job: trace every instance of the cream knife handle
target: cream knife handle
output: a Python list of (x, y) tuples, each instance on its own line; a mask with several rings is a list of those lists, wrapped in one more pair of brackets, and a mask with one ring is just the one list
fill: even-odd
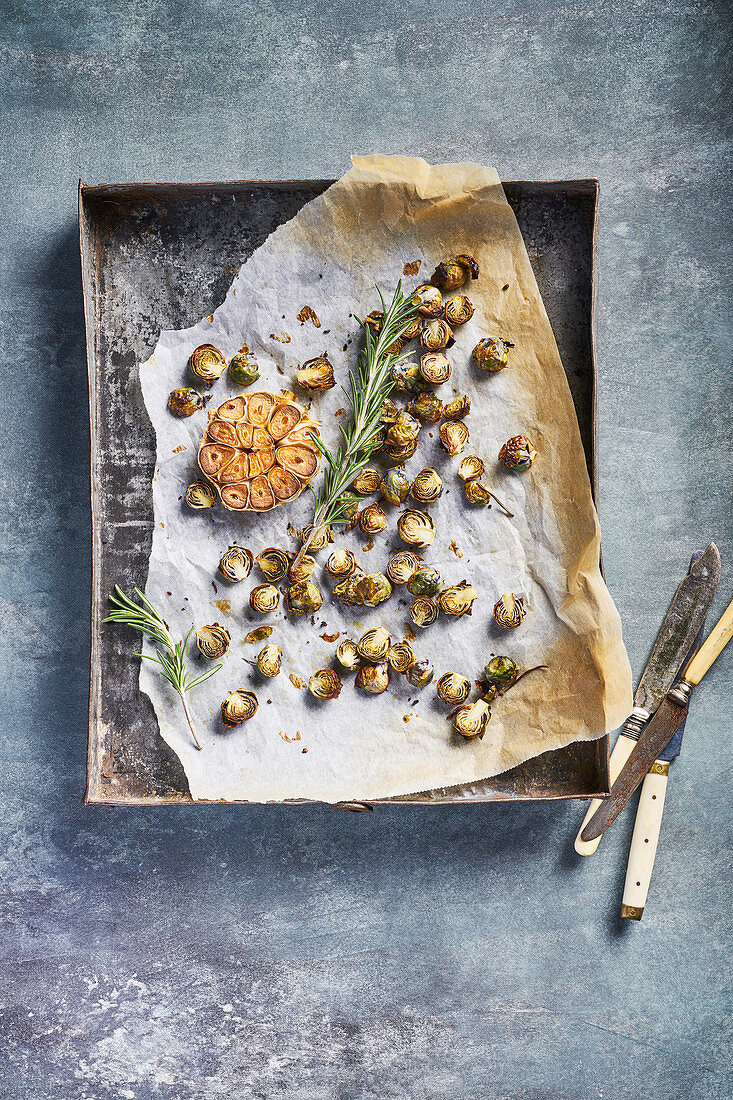
[(668, 778), (669, 763), (658, 760), (653, 764), (642, 785), (630, 850), (624, 889), (621, 916), (628, 919), (641, 920), (651, 879), (659, 837)]
[(693, 686), (697, 685), (733, 636), (733, 600), (728, 606), (720, 619), (700, 648), (684, 670), (683, 679)]
[[(637, 743), (635, 739), (622, 734), (618, 737), (611, 754), (609, 762), (610, 778), (610, 785), (613, 785)], [(576, 837), (574, 846), (577, 853), (584, 856), (590, 856), (595, 852), (600, 842), (601, 836), (590, 842), (585, 842), (580, 839), (580, 835), (591, 817), (601, 804), (601, 799), (592, 799), (586, 814)]]

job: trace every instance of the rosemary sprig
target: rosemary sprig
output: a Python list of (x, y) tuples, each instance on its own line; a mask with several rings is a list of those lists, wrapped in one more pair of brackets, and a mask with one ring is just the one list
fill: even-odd
[(389, 369), (408, 358), (410, 354), (396, 355), (388, 350), (403, 334), (418, 313), (419, 303), (410, 295), (404, 295), (399, 281), (388, 308), (381, 291), (377, 288), (383, 312), (382, 327), (377, 338), (363, 320), (357, 318), (365, 332), (365, 346), (358, 356), (356, 375), (349, 369), (349, 388), (342, 387), (352, 409), (352, 419), (348, 427), (340, 426), (343, 440), (335, 451), (330, 450), (318, 436), (312, 435), (315, 444), (325, 459), (325, 472), (322, 487), (314, 494), (315, 502), (311, 533), (296, 557), (293, 568), (298, 565), (314, 538), (327, 526), (342, 521), (348, 505), (341, 497), (367, 463), (373, 451), (380, 426), (379, 416), (383, 403), (391, 393), (394, 383)]
[(185, 715), (195, 744), (200, 751), (203, 747), (198, 739), (187, 703), (186, 694), (215, 674), (223, 665), (218, 664), (194, 679), (190, 678), (185, 657), (186, 646), (194, 629), (193, 625), (184, 640), (175, 642), (165, 622), (152, 604), (138, 588), (134, 588), (135, 595), (142, 601), (142, 605), (135, 604), (116, 584), (113, 594), (108, 598), (112, 609), (108, 617), (103, 622), (113, 622), (128, 625), (150, 639), (156, 646), (155, 656), (149, 656), (143, 653), (137, 655), (158, 665), (157, 672), (168, 681), (181, 698)]

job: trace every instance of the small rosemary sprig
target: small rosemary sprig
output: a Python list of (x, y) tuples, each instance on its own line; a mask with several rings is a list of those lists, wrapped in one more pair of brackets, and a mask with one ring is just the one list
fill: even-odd
[(335, 451), (330, 450), (317, 435), (311, 436), (325, 460), (325, 472), (322, 486), (315, 495), (315, 505), (311, 531), (296, 557), (293, 568), (298, 565), (313, 540), (325, 527), (342, 521), (348, 505), (341, 497), (367, 463), (373, 451), (380, 426), (379, 415), (384, 402), (395, 385), (389, 369), (408, 358), (410, 354), (400, 355), (388, 350), (403, 334), (417, 315), (420, 303), (403, 292), (399, 281), (388, 308), (381, 291), (377, 288), (383, 312), (382, 327), (377, 337), (363, 320), (357, 318), (365, 332), (365, 346), (358, 356), (356, 375), (349, 369), (349, 388), (342, 388), (352, 408), (352, 420), (348, 427), (339, 426), (344, 439)]
[(165, 622), (152, 604), (137, 587), (133, 592), (142, 602), (142, 606), (135, 603), (116, 585), (113, 594), (108, 598), (112, 609), (108, 617), (103, 622), (113, 622), (128, 625), (150, 639), (157, 646), (155, 656), (149, 656), (143, 653), (137, 655), (158, 665), (157, 672), (166, 679), (180, 696), (185, 714), (195, 745), (200, 751), (203, 747), (198, 739), (187, 703), (186, 694), (215, 674), (223, 665), (218, 664), (194, 679), (190, 679), (185, 656), (186, 647), (193, 631), (193, 625), (183, 641), (175, 642)]

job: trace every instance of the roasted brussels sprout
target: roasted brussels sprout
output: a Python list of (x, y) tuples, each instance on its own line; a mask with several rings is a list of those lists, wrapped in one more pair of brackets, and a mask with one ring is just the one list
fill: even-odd
[(217, 623), (203, 626), (195, 630), (196, 645), (201, 655), (208, 660), (220, 660), (228, 650), (230, 642), (230, 635), (228, 631)]
[(483, 337), (475, 346), (472, 353), (475, 362), (480, 368), (491, 373), (495, 373), (507, 367), (509, 349), (515, 345), (500, 338)]
[(367, 466), (361, 470), (352, 483), (353, 489), (363, 495), (371, 495), (379, 490), (382, 475), (379, 469), (371, 466)]
[(481, 477), (485, 471), (485, 464), (478, 456), (470, 455), (462, 459), (458, 468), (458, 475), (465, 481), (470, 481)]
[(436, 693), (441, 700), (452, 706), (456, 706), (464, 703), (470, 694), (471, 686), (470, 681), (463, 675), (453, 672), (449, 672), (441, 676), (436, 685)]
[(445, 305), (444, 315), (445, 319), (452, 327), (459, 326), (469, 321), (473, 315), (474, 311), (474, 307), (470, 299), (465, 295), (461, 294), (455, 296), (447, 301)]
[(359, 654), (357, 644), (350, 639), (343, 639), (336, 648), (336, 658), (343, 668), (352, 671), (356, 670), (362, 665), (363, 661)]
[(179, 388), (174, 390), (169, 394), (168, 405), (169, 411), (175, 416), (179, 418), (185, 418), (190, 416), (204, 407), (204, 398), (196, 390), (189, 388)]
[(239, 352), (229, 361), (228, 370), (229, 376), (234, 383), (244, 387), (249, 386), (259, 379), (260, 375), (259, 368), (256, 359), (251, 353), (245, 352)]
[(366, 506), (361, 512), (358, 521), (360, 529), (367, 535), (373, 535), (378, 534), (385, 530), (387, 525), (387, 518), (384, 511), (378, 503), (373, 503)]
[(471, 402), (469, 395), (464, 395), (456, 398), (451, 402), (443, 407), (443, 417), (448, 420), (462, 420), (470, 411)]
[(257, 555), (256, 561), (259, 569), (269, 582), (275, 582), (284, 578), (288, 572), (290, 561), (290, 557), (284, 550), (273, 547), (268, 547)]
[(282, 665), (282, 652), (279, 646), (275, 644), (267, 644), (260, 652), (257, 657), (257, 667), (261, 675), (271, 679), (280, 673)]
[(390, 426), (387, 432), (385, 443), (391, 443), (397, 445), (403, 445), (417, 439), (421, 430), (421, 426), (420, 422), (406, 411), (403, 410), (398, 416), (397, 420)]
[(498, 690), (494, 684), (483, 684), (483, 688), (481, 697), (485, 702), (490, 704), (497, 698)]
[(400, 537), (406, 544), (420, 549), (429, 547), (433, 542), (436, 532), (435, 524), (431, 516), (424, 512), (416, 509), (408, 509), (400, 515), (397, 525), (397, 530)]
[(428, 386), (420, 373), (419, 364), (409, 359), (390, 366), (390, 372), (396, 391), (405, 394), (415, 394), (427, 390)]
[(297, 367), (297, 382), (300, 387), (312, 391), (324, 391), (332, 388), (336, 385), (333, 369), (327, 355), (323, 354), (307, 361)]
[(392, 463), (401, 463), (405, 462), (415, 454), (418, 446), (418, 440), (415, 439), (404, 444), (398, 444), (386, 439), (383, 450)]
[(375, 627), (365, 632), (357, 643), (357, 650), (361, 658), (372, 663), (377, 663), (385, 659), (392, 644), (392, 635), (383, 627)]
[(375, 338), (380, 334), (383, 326), (384, 314), (382, 310), (372, 310), (364, 319), (364, 326), (369, 329), (372, 334)]
[(384, 573), (379, 572), (361, 577), (357, 582), (356, 590), (361, 603), (374, 608), (389, 598), (392, 593), (392, 585)]
[(492, 496), (490, 490), (482, 483), (480, 479), (477, 478), (464, 482), (464, 495), (466, 500), (473, 505), (484, 505), (488, 504)]
[(451, 347), (455, 341), (451, 327), (443, 318), (427, 320), (420, 333), (420, 344), (427, 351), (432, 352), (439, 351), (447, 347)]
[(379, 419), (382, 424), (389, 425), (394, 423), (398, 418), (400, 410), (394, 401), (388, 398), (383, 403), (380, 412)]
[(444, 383), (451, 377), (452, 369), (449, 359), (441, 352), (437, 351), (435, 352), (429, 352), (421, 356), (419, 370), (422, 377), (426, 382), (432, 385), (439, 385)]
[(508, 440), (499, 451), (498, 459), (505, 465), (507, 469), (519, 471), (527, 469), (531, 466), (537, 453), (530, 439), (522, 434)]
[(406, 343), (417, 336), (418, 336), (424, 322), (423, 316), (419, 315), (411, 320), (403, 332), (401, 338)]
[(253, 611), (262, 614), (267, 614), (272, 612), (277, 609), (280, 603), (280, 593), (272, 584), (268, 583), (259, 585), (252, 589), (249, 599), (250, 606)]
[(409, 682), (414, 686), (420, 688), (427, 686), (433, 680), (434, 674), (434, 667), (428, 658), (422, 658), (414, 662), (408, 669), (406, 675)]
[(387, 662), (383, 662), (376, 665), (365, 665), (360, 668), (357, 673), (355, 682), (357, 687), (371, 694), (380, 694), (387, 690), (389, 683), (389, 676)]
[(494, 606), (493, 613), (496, 623), (506, 629), (514, 629), (520, 625), (526, 614), (523, 597), (517, 597), (512, 593), (504, 593)]
[(398, 338), (385, 348), (385, 355), (390, 355), (394, 357), (399, 357), (403, 351), (405, 342), (402, 338)]
[(326, 562), (325, 567), (326, 572), (333, 578), (342, 579), (349, 577), (355, 572), (357, 565), (354, 554), (349, 549), (335, 549), (329, 556)]
[(240, 582), (248, 577), (253, 567), (253, 555), (249, 549), (236, 545), (231, 545), (222, 556), (218, 568), (219, 573), (227, 580), (233, 583)]
[(226, 368), (226, 359), (217, 348), (210, 344), (205, 344), (196, 348), (191, 355), (189, 361), (189, 369), (194, 376), (209, 386), (219, 379)]
[(354, 575), (342, 581), (334, 587), (333, 596), (338, 599), (347, 606), (363, 606), (363, 599), (358, 589), (358, 583), (361, 578), (357, 576)]
[(442, 480), (439, 474), (432, 468), (425, 468), (417, 474), (412, 484), (411, 491), (411, 496), (416, 500), (423, 503), (430, 503), (435, 501), (441, 496), (443, 485)]
[(460, 706), (455, 712), (453, 718), (455, 731), (466, 740), (472, 740), (476, 738), (483, 738), (491, 713), (489, 705), (486, 701), (480, 699), (473, 703)]
[(287, 596), (287, 604), (288, 610), (295, 614), (304, 614), (316, 612), (322, 605), (323, 601), (322, 593), (315, 583), (308, 581), (301, 583), (296, 583), (289, 588)]
[(211, 485), (201, 481), (195, 481), (186, 488), (185, 498), (186, 503), (190, 508), (198, 510), (212, 508), (216, 502), (216, 495)]
[(448, 454), (453, 457), (457, 456), (462, 451), (469, 441), (469, 431), (464, 421), (453, 421), (449, 420), (443, 422), (440, 426), (439, 430), (440, 444), (443, 450)]
[(313, 574), (316, 563), (314, 558), (310, 554), (305, 554), (296, 565), (297, 558), (290, 567), (288, 571), (288, 579), (291, 585), (303, 583), (309, 580)]
[(446, 587), (438, 596), (438, 604), (440, 611), (447, 615), (458, 617), (471, 613), (472, 605), (478, 596), (474, 586), (464, 580), (457, 585)]
[(415, 303), (419, 303), (418, 311), (424, 317), (432, 318), (439, 317), (442, 312), (443, 306), (442, 295), (439, 289), (434, 285), (427, 283), (419, 285), (413, 293), (412, 299)]
[(256, 696), (251, 690), (239, 689), (232, 692), (221, 704), (221, 720), (226, 727), (235, 727), (251, 719), (258, 709), (258, 701)]
[(330, 668), (323, 668), (313, 673), (310, 677), (308, 687), (311, 694), (315, 697), (322, 700), (330, 700), (338, 697), (342, 689), (342, 680), (336, 671)]
[(388, 470), (382, 478), (380, 487), (382, 495), (386, 500), (393, 504), (403, 504), (410, 492), (411, 482), (403, 470), (395, 467)]
[(390, 647), (387, 653), (387, 661), (390, 668), (399, 673), (406, 673), (407, 671), (415, 661), (415, 655), (411, 645), (407, 640), (395, 644)]
[(359, 509), (362, 503), (361, 498), (356, 494), (350, 491), (344, 491), (339, 499), (339, 504), (342, 510), (338, 522), (345, 524), (346, 530), (350, 530), (358, 522)]
[(406, 583), (417, 569), (420, 567), (420, 560), (415, 554), (410, 551), (401, 551), (392, 555), (389, 560), (386, 571), (389, 578), (392, 582), (399, 584)]
[(407, 581), (407, 590), (414, 596), (426, 596), (431, 597), (436, 595), (440, 590), (442, 583), (442, 578), (440, 573), (437, 569), (426, 566), (420, 566)]
[(467, 254), (462, 254), (452, 259), (439, 264), (436, 268), (431, 281), (446, 292), (459, 288), (470, 278), (476, 280), (479, 276), (479, 265), (473, 257)]
[(412, 603), (409, 609), (408, 613), (411, 620), (415, 625), (421, 628), (426, 628), (431, 625), (437, 620), (439, 612), (438, 605), (432, 598), (426, 597), (418, 597)]
[(308, 546), (310, 550), (315, 552), (323, 549), (335, 540), (330, 526), (323, 526), (319, 528), (312, 538), (313, 524), (308, 524), (301, 530), (300, 534), (301, 544), (305, 544), (310, 539)]
[(418, 395), (409, 402), (407, 406), (407, 410), (409, 414), (418, 419), (423, 423), (436, 423), (443, 417), (443, 404), (440, 398), (435, 393), (429, 392), (425, 392)]
[(492, 658), (485, 667), (483, 677), (487, 684), (494, 685), (498, 691), (503, 692), (513, 685), (519, 674), (519, 668), (515, 662), (507, 656), (500, 655)]

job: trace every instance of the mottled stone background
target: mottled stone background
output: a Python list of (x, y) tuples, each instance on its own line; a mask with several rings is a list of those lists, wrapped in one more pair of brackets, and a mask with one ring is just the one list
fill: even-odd
[(571, 848), (582, 807), (571, 804), (432, 809), (393, 807), (356, 818), (325, 808), (171, 808), (147, 811), (83, 807), (90, 579), (86, 378), (75, 222), (76, 182), (339, 175), (353, 152), (409, 152), (432, 160), (473, 159), (496, 166), (505, 178), (601, 177), (598, 301), (600, 487), (606, 569), (636, 674), (643, 665), (664, 607), (693, 550), (715, 537), (725, 559), (718, 613), (733, 591), (730, 501), (730, 240), (729, 5), (723, 2), (442, 2), (172, 2), (168, 0), (2, 0), (0, 4), (3, 491), (1, 512), (2, 956), (0, 1094), (13, 1100), (230, 1097), (361, 1098), (729, 1098), (727, 946), (731, 653), (719, 662), (696, 697), (682, 757), (673, 769), (660, 851), (646, 916), (640, 926), (617, 919), (632, 817), (627, 813), (591, 861), (578, 861)]

